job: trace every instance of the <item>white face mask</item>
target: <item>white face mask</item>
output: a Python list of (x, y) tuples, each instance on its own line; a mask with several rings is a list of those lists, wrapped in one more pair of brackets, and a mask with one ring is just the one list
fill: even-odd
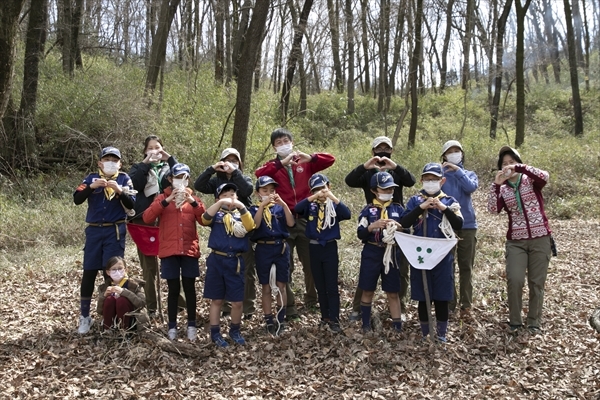
[(462, 160), (462, 153), (460, 152), (455, 152), (446, 155), (446, 160), (451, 163), (454, 164), (459, 164)]
[(270, 199), (270, 196), (268, 195), (266, 196), (261, 196), (261, 202), (263, 202)]
[(181, 179), (175, 178), (174, 177), (172, 184), (174, 189), (183, 189), (187, 187), (188, 185), (188, 179), (186, 178)]
[(426, 181), (424, 182), (423, 183), (423, 190), (427, 193), (431, 195), (435, 194), (439, 192), (441, 188), (441, 181)]
[(285, 144), (277, 147), (275, 147), (276, 153), (281, 157), (286, 157), (292, 152), (293, 146), (290, 142), (289, 144)]
[(393, 196), (393, 193), (379, 193), (378, 192), (377, 197), (380, 201), (385, 202), (392, 200)]
[(118, 162), (110, 161), (104, 161), (106, 162), (102, 162), (103, 166), (102, 171), (103, 169), (104, 174), (109, 175), (113, 175), (118, 172), (119, 169)]
[(114, 282), (120, 282), (123, 278), (125, 275), (125, 271), (123, 270), (115, 270), (109, 272), (109, 275), (113, 281)]

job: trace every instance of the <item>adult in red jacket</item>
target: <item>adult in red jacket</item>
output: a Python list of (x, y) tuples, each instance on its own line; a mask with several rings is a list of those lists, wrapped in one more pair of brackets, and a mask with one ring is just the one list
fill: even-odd
[[(277, 193), (282, 198), (296, 218), (296, 225), (289, 229), (290, 236), (287, 240), (290, 246), (290, 283), (294, 268), (293, 257), (293, 252), (295, 248), (303, 268), (305, 285), (304, 306), (309, 307), (317, 307), (317, 296), (310, 267), (309, 241), (305, 233), (306, 221), (296, 215), (294, 209), (296, 204), (310, 195), (309, 180), (312, 175), (329, 167), (335, 162), (335, 157), (327, 153), (314, 153), (310, 155), (302, 152), (293, 150), (293, 138), (291, 133), (283, 128), (278, 128), (271, 133), (271, 144), (277, 156), (255, 171), (256, 177), (269, 176), (278, 183)], [(298, 320), (298, 313), (295, 303), (295, 297), (289, 283), (286, 287), (287, 297), (286, 314), (288, 320)]]

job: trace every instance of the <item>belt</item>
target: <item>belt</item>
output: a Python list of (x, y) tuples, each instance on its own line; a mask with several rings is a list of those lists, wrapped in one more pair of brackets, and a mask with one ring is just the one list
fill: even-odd
[[(370, 244), (381, 248), (385, 248), (387, 245), (386, 243), (380, 242), (374, 242), (368, 241), (367, 244)], [(395, 246), (398, 244), (394, 243), (391, 245)]]
[(120, 235), (118, 225), (126, 222), (126, 220), (118, 220), (118, 221), (110, 223), (88, 223), (88, 226), (99, 227), (104, 227), (115, 226), (117, 241), (121, 240), (120, 239)]
[[(312, 239), (308, 242), (311, 244), (320, 244), (320, 242), (316, 240)], [(334, 239), (326, 241), (326, 243), (328, 243), (336, 241), (336, 239)]]
[(277, 240), (256, 240), (255, 243), (259, 244), (276, 245), (281, 244), (286, 242), (286, 240), (284, 239), (279, 239)]
[(236, 257), (238, 260), (237, 266), (236, 273), (239, 274), (241, 269), (240, 259), (238, 258), (243, 254), (241, 253), (231, 253), (233, 252), (228, 253), (219, 251), (213, 249), (212, 252), (214, 254), (230, 258)]

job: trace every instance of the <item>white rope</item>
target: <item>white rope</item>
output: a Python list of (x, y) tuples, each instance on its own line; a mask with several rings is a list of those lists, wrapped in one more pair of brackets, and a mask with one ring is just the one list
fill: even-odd
[(335, 205), (333, 201), (329, 198), (327, 198), (325, 203), (324, 218), (322, 229), (325, 230), (325, 229), (333, 227), (335, 224), (335, 220), (337, 215), (335, 209)]
[(271, 289), (271, 293), (280, 298), (281, 305), (278, 309), (276, 308), (277, 311), (274, 319), (277, 323), (277, 327), (276, 332), (280, 332), (281, 324), (278, 317), (282, 309), (286, 306), (283, 302), (283, 298), (282, 294), (277, 285), (276, 280), (276, 266), (274, 262), (270, 267), (269, 281), (269, 285)]
[(395, 240), (396, 223), (393, 221), (389, 221), (383, 231), (383, 237), (382, 241), (386, 244), (386, 247), (383, 259), (383, 263), (385, 268), (383, 273), (387, 274), (389, 271), (390, 265), (393, 265), (393, 261), (392, 257)]
[(246, 236), (247, 232), (242, 222), (240, 221), (235, 221), (233, 226), (233, 230), (234, 236), (238, 238), (242, 238)]
[[(121, 186), (120, 189), (121, 187), (122, 194), (129, 195), (134, 195), (138, 193), (138, 191), (129, 187), (130, 186)], [(136, 214), (135, 209), (129, 209), (122, 205), (126, 213), (129, 217), (134, 217)]]
[[(447, 239), (455, 239), (456, 235), (450, 223), (445, 214), (443, 214), (442, 220), (440, 224), (439, 223), (439, 227)], [(460, 203), (456, 202), (449, 206), (448, 206), (452, 212), (456, 212), (460, 210)]]
[(184, 190), (176, 192), (175, 199), (174, 198), (175, 204), (177, 209), (181, 209), (186, 201), (186, 194), (185, 190)]

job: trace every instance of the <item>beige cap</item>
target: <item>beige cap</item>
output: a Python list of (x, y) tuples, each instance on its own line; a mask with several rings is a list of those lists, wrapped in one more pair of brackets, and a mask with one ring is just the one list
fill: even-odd
[(379, 136), (374, 139), (372, 143), (372, 147), (373, 149), (377, 147), (382, 144), (387, 144), (390, 148), (394, 148), (393, 147), (391, 139), (385, 136)]
[(452, 147), (458, 147), (462, 152), (463, 150), (462, 146), (459, 141), (455, 140), (449, 140), (443, 145), (441, 154), (442, 158), (444, 154)]
[(227, 148), (223, 150), (221, 154), (220, 160), (222, 160), (229, 156), (230, 155), (235, 155), (238, 159), (238, 161), (241, 161), (241, 157), (239, 152), (236, 149), (232, 148)]

